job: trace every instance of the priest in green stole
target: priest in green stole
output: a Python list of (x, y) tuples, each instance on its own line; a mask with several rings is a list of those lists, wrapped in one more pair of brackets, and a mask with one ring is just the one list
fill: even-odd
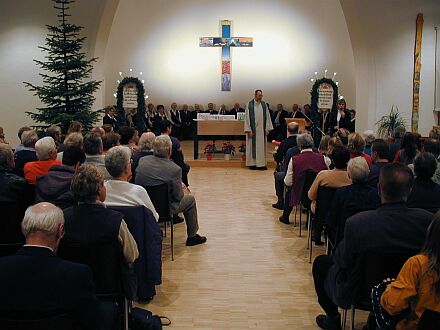
[(263, 94), (261, 90), (256, 90), (255, 93), (254, 99), (249, 102), (246, 107), (246, 113), (244, 129), (246, 136), (246, 165), (251, 169), (259, 169), (263, 170), (266, 169), (266, 149), (267, 145), (266, 141), (266, 137), (273, 128), (268, 105), (262, 100)]

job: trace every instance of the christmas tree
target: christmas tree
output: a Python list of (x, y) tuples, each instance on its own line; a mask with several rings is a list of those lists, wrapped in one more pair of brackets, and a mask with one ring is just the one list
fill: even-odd
[(86, 130), (91, 129), (94, 122), (98, 120), (101, 111), (92, 111), (91, 107), (95, 99), (93, 93), (99, 88), (101, 81), (89, 80), (92, 69), (92, 64), (98, 58), (87, 59), (85, 53), (81, 52), (83, 43), (86, 38), (78, 36), (83, 28), (67, 22), (67, 18), (71, 16), (68, 12), (69, 6), (75, 0), (53, 0), (55, 3), (54, 8), (59, 10), (58, 17), (59, 25), (55, 26), (47, 25), (49, 33), (46, 38), (45, 46), (38, 47), (47, 53), (44, 61), (34, 60), (46, 73), (39, 73), (43, 80), (43, 86), (37, 86), (26, 81), (25, 84), (47, 107), (36, 108), (38, 112), (26, 112), (35, 122), (43, 124), (34, 126), (40, 130), (54, 124), (60, 126), (65, 134), (71, 122), (75, 120), (80, 121)]

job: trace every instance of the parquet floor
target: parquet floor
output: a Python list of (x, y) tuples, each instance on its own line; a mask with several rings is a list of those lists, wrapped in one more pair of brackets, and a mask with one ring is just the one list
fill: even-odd
[[(157, 295), (149, 304), (139, 306), (150, 310), (154, 313), (168, 316), (172, 321), (172, 329), (319, 329), (315, 324), (315, 316), (322, 312), (316, 301), (306, 245), (306, 236), (299, 238), (293, 225), (284, 225), (277, 220), (281, 212), (272, 208), (271, 204), (275, 201), (272, 171), (254, 171), (238, 168), (193, 168), (190, 173), (191, 191), (196, 197), (199, 214), (200, 234), (208, 236), (207, 244), (193, 247), (185, 247), (186, 230), (184, 222), (175, 226), (175, 261), (171, 261), (168, 238), (165, 239), (163, 258), (163, 284), (157, 287)], [(326, 252), (321, 246), (313, 249), (315, 255)], [(360, 312), (357, 318), (365, 320)]]

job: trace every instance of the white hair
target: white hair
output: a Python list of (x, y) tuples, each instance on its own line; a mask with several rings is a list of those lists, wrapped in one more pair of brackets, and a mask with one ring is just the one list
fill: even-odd
[(169, 157), (171, 153), (172, 143), (170, 137), (167, 135), (163, 135), (156, 137), (156, 138), (153, 144), (153, 149), (154, 155), (161, 158), (165, 158)]
[(29, 131), (24, 131), (21, 136), (21, 140), (23, 145), (26, 147), (31, 147), (33, 148), (38, 139), (38, 137), (37, 133), (33, 130), (27, 130)]
[(115, 146), (110, 148), (105, 156), (105, 166), (110, 175), (115, 178), (119, 177), (123, 174), (126, 167), (130, 162), (131, 155), (131, 151), (129, 147), (125, 146)]
[(376, 138), (376, 133), (372, 130), (367, 130), (363, 132), (363, 137), (365, 141), (366, 145), (371, 145), (372, 143)]
[(139, 146), (141, 150), (152, 150), (153, 146), (153, 143), (156, 137), (153, 132), (145, 132), (147, 133), (143, 133), (138, 142), (138, 146)]
[(56, 145), (54, 139), (51, 137), (43, 137), (36, 142), (35, 147), (36, 153), (39, 160), (46, 160), (50, 159), (50, 153), (54, 150), (56, 150)]
[(349, 176), (352, 180), (353, 183), (359, 183), (366, 182), (370, 173), (370, 169), (367, 162), (364, 157), (360, 156), (353, 158), (348, 162), (347, 169), (347, 171)]
[(311, 148), (314, 146), (314, 141), (312, 136), (308, 133), (304, 133), (297, 135), (297, 144), (300, 149), (304, 149)]
[(24, 218), (21, 224), (22, 233), (26, 237), (31, 233), (37, 231), (43, 231), (49, 233), (56, 233), (58, 228), (60, 224), (64, 224), (64, 218), (63, 211), (59, 208), (52, 204), (47, 202), (42, 202), (28, 207), (25, 213)]

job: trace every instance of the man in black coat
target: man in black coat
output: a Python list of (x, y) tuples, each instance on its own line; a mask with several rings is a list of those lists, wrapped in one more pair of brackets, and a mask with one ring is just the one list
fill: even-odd
[(341, 329), (340, 318), (338, 306), (345, 307), (349, 306), (353, 297), (353, 292), (360, 280), (351, 276), (356, 268), (356, 264), (361, 255), (367, 251), (375, 249), (398, 249), (419, 251), (424, 243), (427, 228), (432, 220), (432, 214), (422, 209), (411, 209), (406, 206), (406, 201), (410, 193), (413, 182), (413, 173), (407, 166), (400, 164), (388, 164), (381, 171), (379, 180), (381, 204), (376, 210), (361, 212), (349, 218), (346, 223), (344, 233), (344, 238), (336, 250), (334, 256), (323, 255), (316, 258), (312, 270), (318, 301), (327, 315), (318, 315), (316, 319), (317, 324), (323, 329)]
[(239, 103), (238, 102), (234, 104), (234, 106), (229, 112), (230, 115), (234, 115), (236, 118), (237, 120), (237, 113), (244, 113), (245, 111), (245, 109), (241, 108)]
[(269, 137), (270, 140), (277, 139), (281, 132), (286, 130), (286, 124), (287, 126), (285, 119), (289, 117), (289, 113), (285, 110), (283, 109), (283, 105), (281, 104), (277, 104), (277, 111), (273, 112), (272, 119), (274, 129), (270, 132)]
[(92, 274), (88, 266), (63, 260), (57, 257), (55, 253), (64, 230), (64, 219), (62, 211), (51, 203), (40, 203), (28, 208), (22, 223), (23, 233), (26, 237), (26, 243), (15, 255), (6, 257), (0, 258), (0, 290), (1, 294), (0, 305), (0, 315), (6, 318), (19, 320), (45, 318), (61, 314), (69, 313), (85, 329), (112, 329), (116, 323), (117, 317), (117, 307), (113, 304), (100, 302), (95, 295), (95, 288), (92, 279)]

